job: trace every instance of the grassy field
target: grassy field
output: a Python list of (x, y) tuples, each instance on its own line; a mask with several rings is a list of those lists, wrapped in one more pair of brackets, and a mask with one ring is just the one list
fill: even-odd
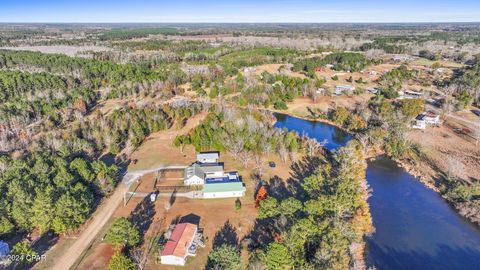
[(441, 67), (448, 68), (460, 68), (464, 67), (464, 65), (451, 61), (443, 61), (445, 60), (434, 61), (422, 58), (421, 58), (414, 61), (410, 62), (411, 65), (414, 65), (423, 66), (429, 67), (433, 66), (434, 63), (439, 63)]

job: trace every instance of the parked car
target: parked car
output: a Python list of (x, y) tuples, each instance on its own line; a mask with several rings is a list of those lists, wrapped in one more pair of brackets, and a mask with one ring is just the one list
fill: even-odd
[(475, 115), (480, 116), (480, 110), (472, 110), (472, 111)]
[(270, 168), (275, 168), (276, 166), (275, 162), (271, 161), (268, 162)]

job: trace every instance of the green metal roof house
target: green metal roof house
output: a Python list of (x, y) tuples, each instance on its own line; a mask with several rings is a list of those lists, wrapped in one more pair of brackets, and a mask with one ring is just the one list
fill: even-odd
[(244, 187), (242, 182), (238, 181), (230, 181), (232, 182), (210, 183), (206, 183), (203, 187), (203, 198), (208, 199), (218, 198), (241, 197), (245, 195), (246, 188)]

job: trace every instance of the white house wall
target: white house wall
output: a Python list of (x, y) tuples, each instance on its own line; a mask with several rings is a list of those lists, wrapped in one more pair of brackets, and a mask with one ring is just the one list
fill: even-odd
[(194, 175), (189, 178), (185, 180), (184, 179), (184, 184), (187, 185), (203, 185), (204, 183), (204, 179), (201, 178), (195, 175)]
[(167, 255), (169, 256), (161, 256), (161, 264), (171, 265), (175, 265), (184, 266), (185, 264), (185, 260), (184, 258), (171, 255)]
[(225, 198), (232, 198), (243, 197), (245, 192), (243, 191), (233, 191), (229, 192), (204, 192), (203, 194), (203, 198), (206, 199)]

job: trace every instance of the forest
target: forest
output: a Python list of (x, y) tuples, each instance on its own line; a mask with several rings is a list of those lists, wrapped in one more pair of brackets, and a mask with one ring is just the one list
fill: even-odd
[[(20, 240), (35, 235), (75, 236), (95, 213), (99, 205), (109, 199), (135, 161), (131, 156), (156, 135), (169, 132), (168, 146), (186, 158), (189, 152), (219, 151), (235, 161), (240, 168), (249, 172), (242, 176), (249, 185), (248, 195), (251, 200), (262, 186), (267, 189), (268, 197), (255, 208), (236, 202), (230, 207), (240, 215), (243, 207), (255, 210), (255, 227), (246, 236), (246, 247), (223, 245), (213, 247), (204, 254), (208, 269), (353, 269), (362, 263), (366, 235), (372, 233), (372, 223), (367, 199), (370, 191), (366, 185), (366, 159), (382, 153), (403, 164), (421, 165), (432, 154), (426, 146), (412, 140), (412, 136), (429, 136), (436, 131), (445, 139), (461, 136), (470, 143), (478, 143), (480, 136), (475, 129), (453, 126), (435, 127), (417, 134), (410, 128), (418, 115), (433, 109), (446, 123), (449, 115), (474, 117), (473, 113), (480, 104), (480, 69), (477, 30), (468, 25), (455, 26), (443, 25), (433, 30), (421, 25), (353, 26), (244, 25), (201, 25), (157, 26), (73, 26), (66, 28), (28, 26), (29, 30), (16, 30), (7, 25), (0, 28), (0, 184), (0, 238), (9, 241), (15, 254), (35, 252), (31, 244)], [(346, 146), (334, 151), (326, 150), (324, 143), (292, 131), (274, 128), (275, 114), (279, 112), (307, 119), (327, 122), (348, 133), (354, 138)], [(143, 241), (144, 234), (130, 219), (119, 218), (112, 221), (104, 241), (116, 251), (110, 261), (111, 269), (131, 269), (139, 266), (131, 252)], [(463, 179), (445, 170), (434, 184), (443, 197), (455, 206), (480, 207), (480, 184), (473, 178)], [(277, 166), (291, 171), (292, 178), (285, 182), (288, 192), (282, 193), (265, 178), (272, 156), (279, 159)], [(58, 46), (58, 53), (35, 51), (27, 46)], [(347, 84), (356, 88), (339, 94), (335, 93), (336, 86)], [(401, 98), (406, 90), (420, 92), (421, 98)], [(399, 62), (398, 55), (409, 55)], [(457, 133), (446, 133), (447, 127)]]

